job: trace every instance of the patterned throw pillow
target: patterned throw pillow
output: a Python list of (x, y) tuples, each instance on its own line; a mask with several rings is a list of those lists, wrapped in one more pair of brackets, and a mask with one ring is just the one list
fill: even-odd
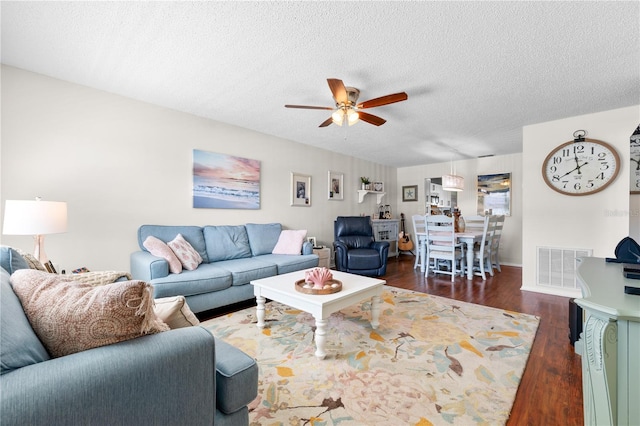
[(148, 236), (143, 243), (143, 245), (152, 255), (163, 258), (169, 263), (169, 272), (178, 274), (182, 272), (182, 265), (180, 261), (176, 256), (169, 246), (159, 239), (153, 236)]
[(174, 253), (181, 263), (184, 268), (188, 270), (195, 270), (203, 260), (199, 253), (193, 248), (189, 242), (185, 240), (182, 234), (178, 234), (173, 240), (167, 243), (169, 247)]
[(156, 317), (153, 308), (152, 289), (150, 285), (142, 281), (129, 281), (97, 286), (66, 280), (63, 276), (24, 268), (15, 272), (10, 278), (10, 282), (23, 307), (24, 311), (36, 334), (52, 357), (58, 357), (167, 330), (170, 328)]
[(278, 241), (272, 252), (274, 254), (279, 254), (300, 255), (301, 253), (303, 243), (307, 233), (307, 230), (282, 230)]
[(25, 252), (22, 250), (16, 247), (16, 251), (24, 258), (28, 265), (30, 269), (40, 270), (41, 271), (45, 271), (46, 273), (46, 269), (39, 260), (35, 258), (32, 254)]

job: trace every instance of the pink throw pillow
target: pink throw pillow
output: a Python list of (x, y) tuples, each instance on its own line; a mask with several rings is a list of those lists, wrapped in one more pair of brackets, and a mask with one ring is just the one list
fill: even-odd
[(272, 252), (274, 254), (279, 254), (300, 255), (303, 243), (307, 233), (307, 230), (282, 230), (277, 243)]
[(151, 254), (155, 256), (164, 258), (168, 263), (170, 272), (178, 274), (182, 272), (182, 265), (180, 261), (176, 256), (169, 246), (159, 239), (153, 236), (148, 236), (143, 243), (143, 245)]
[(181, 234), (178, 234), (173, 240), (167, 243), (168, 247), (172, 250), (183, 266), (187, 270), (195, 270), (203, 260), (201, 256)]

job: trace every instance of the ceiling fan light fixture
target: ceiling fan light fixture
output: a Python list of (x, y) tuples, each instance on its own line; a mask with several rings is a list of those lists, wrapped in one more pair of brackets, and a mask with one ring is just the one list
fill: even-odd
[(353, 109), (350, 109), (347, 113), (347, 117), (349, 126), (350, 126), (354, 124), (359, 121), (359, 116), (358, 112)]
[(332, 113), (332, 119), (333, 123), (337, 125), (342, 126), (344, 119), (345, 114), (344, 109), (340, 108), (338, 109)]

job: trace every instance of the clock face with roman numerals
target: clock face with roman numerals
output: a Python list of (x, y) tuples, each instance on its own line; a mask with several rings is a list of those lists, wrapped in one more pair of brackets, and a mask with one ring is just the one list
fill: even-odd
[(549, 153), (543, 163), (542, 172), (543, 177), (548, 186), (561, 194), (577, 196), (593, 194), (602, 190), (612, 183), (618, 174), (620, 166), (619, 155), (612, 146), (602, 141), (587, 138), (579, 141), (569, 141), (559, 146)]

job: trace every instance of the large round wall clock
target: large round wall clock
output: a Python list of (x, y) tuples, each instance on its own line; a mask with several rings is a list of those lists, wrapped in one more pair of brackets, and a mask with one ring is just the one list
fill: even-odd
[(576, 196), (588, 195), (599, 192), (611, 184), (619, 173), (620, 165), (620, 158), (615, 149), (607, 143), (596, 139), (580, 138), (560, 145), (552, 150), (545, 159), (542, 168), (542, 175), (547, 185), (552, 189), (562, 194)]

